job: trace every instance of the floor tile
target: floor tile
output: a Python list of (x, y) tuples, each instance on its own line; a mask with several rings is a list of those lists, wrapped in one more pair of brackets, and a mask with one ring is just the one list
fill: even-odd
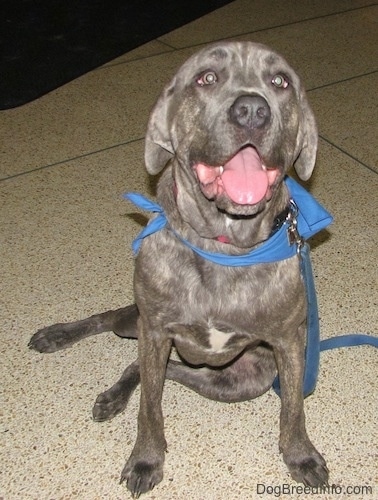
[[(130, 204), (122, 199), (122, 192), (145, 190), (148, 183), (143, 164), (143, 143), (141, 141), (129, 146), (124, 146), (49, 169), (5, 181), (0, 183), (3, 243), (0, 250), (2, 262), (8, 262), (1, 270), (5, 309), (21, 302), (36, 321), (47, 321), (39, 317), (41, 310), (49, 316), (54, 305), (72, 300), (80, 308), (85, 297), (91, 297), (95, 308), (98, 301), (97, 295), (100, 289), (110, 298), (116, 292), (123, 301), (131, 286), (133, 263), (130, 247), (132, 238), (130, 220), (124, 215), (134, 211)], [(117, 285), (115, 281), (117, 274), (121, 280)], [(119, 272), (114, 268), (119, 262)], [(127, 268), (131, 273), (127, 279)]]
[(369, 167), (378, 171), (378, 154), (377, 150), (378, 122), (377, 102), (378, 74), (375, 73), (317, 90), (311, 91), (311, 101), (318, 120), (320, 135), (330, 142)]
[(378, 177), (376, 173), (343, 154), (321, 139), (314, 177), (306, 185), (334, 216), (334, 223), (322, 234), (314, 238), (313, 258), (316, 276), (322, 322), (322, 336), (327, 337), (347, 333), (361, 332), (372, 333), (377, 332), (378, 318), (378, 290), (377, 286), (378, 270), (374, 262), (377, 258), (378, 226), (374, 216), (377, 206)]
[(103, 66), (102, 67), (112, 66), (118, 64), (131, 61), (148, 57), (160, 54), (164, 52), (169, 52), (173, 50), (168, 44), (161, 42), (157, 40), (153, 40), (136, 48), (111, 61)]
[(362, 9), (329, 17), (307, 21), (290, 26), (285, 26), (233, 38), (237, 40), (250, 40), (266, 44), (281, 53), (301, 76), (307, 89), (317, 88), (327, 84), (362, 75), (376, 70), (376, 62), (378, 58), (375, 30), (377, 7)]
[(237, 36), (301, 21), (328, 15), (334, 13), (356, 9), (373, 4), (368, 0), (345, 0), (341, 3), (337, 0), (330, 0), (326, 2), (319, 0), (288, 0), (284, 2), (277, 0), (237, 0), (227, 5), (159, 38), (159, 40), (167, 43), (173, 47), (179, 48), (206, 43), (224, 38)]
[(10, 176), (77, 157), (85, 154), (143, 138), (149, 114), (154, 102), (169, 78), (175, 70), (195, 49), (189, 49), (168, 55), (165, 54), (93, 71), (75, 80), (38, 100), (18, 108), (1, 112), (0, 141), (3, 145), (1, 154), (0, 173), (2, 177)]

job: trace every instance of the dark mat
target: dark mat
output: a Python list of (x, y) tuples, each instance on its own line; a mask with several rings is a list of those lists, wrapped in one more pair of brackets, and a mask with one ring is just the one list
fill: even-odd
[(24, 104), (133, 49), (216, 9), (231, 2), (226, 0), (0, 0), (0, 109), (8, 109)]

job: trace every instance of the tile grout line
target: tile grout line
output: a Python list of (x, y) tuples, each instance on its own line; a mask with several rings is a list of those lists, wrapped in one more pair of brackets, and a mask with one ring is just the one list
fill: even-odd
[[(166, 54), (177, 52), (181, 50), (167, 44), (167, 43), (163, 42), (158, 39), (154, 39), (149, 42), (150, 43), (154, 41), (158, 41), (161, 45), (165, 45), (169, 50), (162, 50), (161, 52), (157, 52), (149, 55), (141, 56), (126, 60), (112, 63), (111, 61), (91, 70), (92, 71), (102, 71), (111, 68), (136, 62), (145, 60), (153, 57), (157, 57)], [(128, 51), (126, 53), (118, 57), (123, 57), (123, 55), (128, 54)], [(136, 46), (136, 49), (131, 49), (131, 51), (140, 48)]]
[[(131, 144), (144, 140), (144, 137), (136, 139), (134, 139), (123, 143), (119, 143), (99, 150), (93, 151), (57, 162), (32, 169), (25, 172), (22, 172), (6, 177), (0, 179), (0, 183), (4, 181), (10, 180), (16, 178), (46, 169), (61, 165), (100, 153), (106, 152), (116, 148)], [(340, 147), (335, 144), (324, 136), (319, 134), (319, 137), (330, 145), (338, 150), (358, 163), (363, 167), (378, 175), (378, 172), (374, 168), (363, 162)]]
[(342, 153), (350, 158), (355, 161), (363, 167), (375, 174), (378, 175), (378, 171), (369, 165), (365, 163), (356, 157), (352, 155), (339, 146), (335, 144), (324, 136), (320, 134), (319, 133), (319, 138), (320, 138), (328, 144)]
[[(314, 17), (305, 18), (297, 21), (294, 21), (283, 24), (267, 27), (248, 32), (239, 33), (228, 37), (215, 40), (213, 41), (220, 41), (242, 36), (246, 35), (250, 35), (256, 33), (260, 33), (265, 31), (288, 27), (299, 24), (331, 17), (357, 11), (360, 10), (373, 7), (377, 5), (377, 3), (372, 3), (372, 4), (343, 11), (335, 12)], [(195, 47), (199, 45), (203, 45), (206, 43), (210, 43), (212, 42), (205, 42), (205, 43), (197, 44), (187, 47), (183, 47), (186, 48)], [(179, 50), (183, 49), (182, 46)]]
[(192, 48), (198, 47), (209, 44), (242, 36), (249, 35), (279, 28), (282, 28), (306, 22), (313, 21), (325, 18), (357, 11), (373, 7), (378, 4), (373, 2), (371, 4), (363, 6), (335, 12), (318, 16), (306, 18), (299, 20), (277, 25), (269, 26), (259, 29), (247, 32), (232, 34), (231, 36), (214, 39), (210, 41), (192, 44), (192, 45), (181, 47), (176, 47), (161, 40), (161, 36), (147, 43), (154, 41), (157, 41), (162, 44), (173, 50), (161, 52), (147, 56), (145, 56), (113, 64), (109, 63), (94, 69), (93, 71), (102, 70), (111, 67), (124, 64), (155, 57), (172, 52), (178, 52)]
[(306, 92), (311, 92), (315, 91), (336, 85), (344, 83), (351, 81), (355, 79), (362, 78), (368, 76), (374, 75), (374, 74), (378, 73), (378, 68), (377, 70), (373, 70), (369, 72), (356, 75), (346, 78), (332, 82), (321, 85), (317, 87), (314, 87), (310, 89), (306, 89)]
[(30, 170), (12, 175), (6, 177), (0, 178), (0, 183), (4, 181), (10, 180), (21, 176), (31, 174), (45, 169), (50, 168), (74, 161), (100, 153), (106, 152), (116, 148), (128, 145), (144, 140), (144, 136), (140, 138), (134, 139), (127, 141), (123, 143), (120, 143), (97, 150), (88, 152), (83, 154), (65, 159), (54, 163), (41, 166), (34, 168)]

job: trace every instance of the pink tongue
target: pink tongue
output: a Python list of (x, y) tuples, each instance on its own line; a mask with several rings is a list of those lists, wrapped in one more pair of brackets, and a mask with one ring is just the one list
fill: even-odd
[(252, 205), (257, 203), (263, 199), (268, 189), (268, 177), (266, 171), (263, 170), (259, 156), (254, 148), (248, 147), (243, 149), (228, 162), (224, 166), (224, 171), (221, 177), (225, 190), (230, 199), (237, 204), (244, 205), (248, 204)]

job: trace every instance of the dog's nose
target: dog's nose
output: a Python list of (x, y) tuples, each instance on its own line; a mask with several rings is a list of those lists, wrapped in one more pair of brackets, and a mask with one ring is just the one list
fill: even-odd
[(251, 129), (257, 128), (261, 128), (269, 122), (271, 114), (270, 108), (267, 102), (263, 97), (256, 95), (244, 95), (238, 97), (230, 108), (230, 115), (231, 121), (237, 125)]

